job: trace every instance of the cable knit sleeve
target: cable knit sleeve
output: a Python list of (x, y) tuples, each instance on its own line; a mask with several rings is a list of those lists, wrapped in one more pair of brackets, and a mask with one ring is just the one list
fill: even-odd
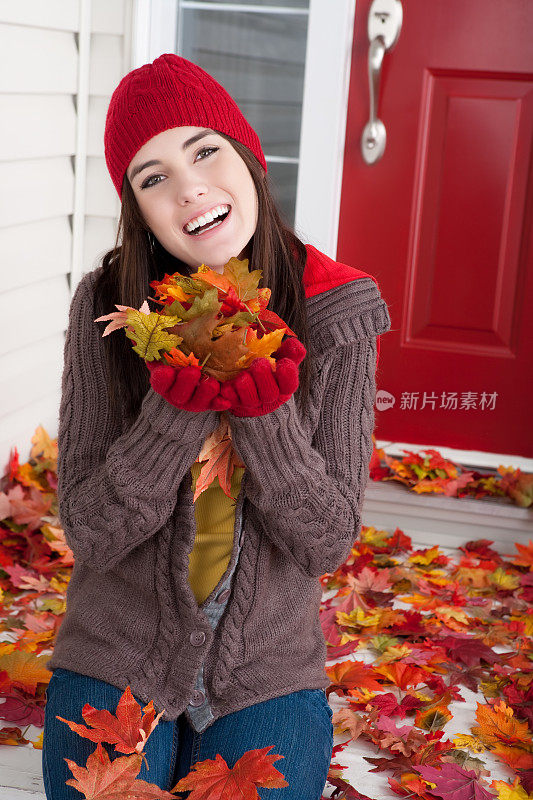
[(294, 397), (272, 412), (260, 417), (239, 417), (229, 415), (234, 448), (250, 472), (246, 485), (247, 495), (264, 533), (307, 575), (315, 577), (335, 570), (346, 558), (361, 529), (361, 509), (372, 450), (372, 435), (375, 421), (374, 408), (376, 388), (377, 335), (390, 329), (390, 320), (385, 302), (381, 300), (372, 310), (348, 319), (339, 333), (337, 346), (328, 348), (320, 357), (323, 367), (327, 371), (318, 426), (312, 441), (306, 433)]
[[(105, 365), (103, 359), (102, 330), (95, 321), (92, 287), (93, 273), (89, 273), (78, 284), (70, 306), (68, 327), (64, 347), (64, 363), (58, 434), (58, 509), (66, 540), (75, 557), (101, 573), (110, 570), (133, 549), (158, 531), (170, 517), (176, 504), (178, 489), (184, 475), (195, 461), (206, 437), (218, 426), (217, 411), (192, 412), (175, 408), (150, 387), (145, 396), (138, 417), (124, 433), (121, 420), (111, 410), (107, 397)], [(110, 335), (124, 335), (119, 331)]]

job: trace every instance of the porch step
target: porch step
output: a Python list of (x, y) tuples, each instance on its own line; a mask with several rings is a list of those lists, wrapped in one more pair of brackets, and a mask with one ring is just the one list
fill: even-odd
[(422, 548), (437, 544), (453, 548), (475, 539), (488, 539), (494, 541), (494, 547), (499, 553), (514, 552), (514, 541), (525, 545), (533, 536), (533, 508), (520, 508), (508, 498), (487, 497), (481, 499), (449, 497), (437, 494), (418, 494), (396, 481), (376, 481), (368, 480), (362, 512), (363, 525), (394, 531), (396, 526), (412, 538), (413, 543)]

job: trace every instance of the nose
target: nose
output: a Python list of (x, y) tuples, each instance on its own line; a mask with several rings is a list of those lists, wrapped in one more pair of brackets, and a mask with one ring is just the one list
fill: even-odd
[(175, 185), (176, 198), (179, 205), (185, 209), (191, 206), (197, 205), (199, 198), (208, 193), (208, 187), (204, 180), (202, 180), (198, 173), (190, 170), (183, 170), (176, 180)]

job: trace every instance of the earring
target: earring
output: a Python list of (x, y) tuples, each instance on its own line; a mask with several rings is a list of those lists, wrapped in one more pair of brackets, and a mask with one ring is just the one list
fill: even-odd
[(150, 250), (153, 255), (155, 248), (155, 240), (152, 233), (148, 230), (147, 235)]

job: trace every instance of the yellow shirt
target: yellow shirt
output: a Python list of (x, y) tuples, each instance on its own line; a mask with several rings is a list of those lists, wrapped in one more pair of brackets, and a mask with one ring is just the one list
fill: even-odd
[[(196, 533), (193, 547), (189, 555), (189, 581), (195, 595), (198, 605), (202, 604), (218, 583), (227, 568), (232, 551), (236, 501), (230, 498), (223, 492), (217, 476), (212, 483), (197, 499), (194, 504), (196, 524)], [(242, 477), (245, 467), (234, 467), (231, 482), (231, 494), (236, 499), (240, 489)], [(192, 490), (194, 494), (198, 477), (203, 464), (196, 461), (191, 468), (192, 478)]]

